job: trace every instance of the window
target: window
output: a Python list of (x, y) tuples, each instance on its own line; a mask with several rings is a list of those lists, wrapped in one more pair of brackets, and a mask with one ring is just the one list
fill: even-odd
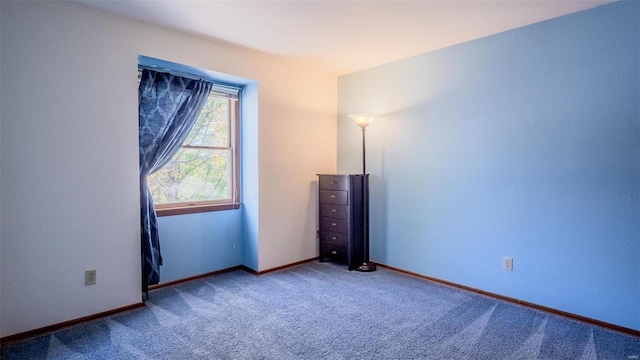
[(162, 168), (148, 177), (148, 184), (154, 200), (158, 216), (172, 215), (219, 210), (238, 209), (240, 204), (239, 191), (239, 104), (237, 90), (233, 91), (216, 87), (210, 94), (204, 107), (182, 146), (170, 161)]

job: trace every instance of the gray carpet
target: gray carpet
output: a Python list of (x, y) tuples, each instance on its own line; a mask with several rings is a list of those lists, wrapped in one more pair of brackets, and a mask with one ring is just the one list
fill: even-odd
[(373, 273), (351, 272), (336, 264), (314, 262), (259, 276), (237, 271), (153, 291), (145, 307), (76, 326), (30, 340), (5, 346), (2, 359), (375, 359), (636, 359), (640, 352), (640, 338), (626, 335), (423, 280), (383, 268)]

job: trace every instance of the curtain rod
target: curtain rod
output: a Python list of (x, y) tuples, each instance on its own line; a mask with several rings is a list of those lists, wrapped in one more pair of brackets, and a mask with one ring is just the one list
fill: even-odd
[(150, 66), (138, 65), (138, 80), (141, 80), (142, 69), (145, 69), (158, 72), (168, 73), (172, 75), (192, 79), (192, 80), (205, 81), (213, 84), (218, 87), (239, 92), (242, 88), (242, 86), (234, 85), (226, 83), (216, 81), (206, 78), (192, 74), (178, 71), (171, 69), (158, 67), (154, 66)]

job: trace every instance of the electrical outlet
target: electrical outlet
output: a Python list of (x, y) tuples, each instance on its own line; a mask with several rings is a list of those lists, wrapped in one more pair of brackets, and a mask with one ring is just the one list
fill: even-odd
[(97, 273), (95, 269), (91, 270), (86, 270), (85, 273), (85, 285), (92, 285), (96, 284), (96, 277)]
[(513, 259), (510, 257), (503, 257), (503, 270), (508, 271), (513, 271)]

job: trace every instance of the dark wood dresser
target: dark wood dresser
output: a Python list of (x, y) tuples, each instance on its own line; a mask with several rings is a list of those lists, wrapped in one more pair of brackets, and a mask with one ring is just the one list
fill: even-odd
[(340, 175), (318, 174), (319, 178), (319, 257), (321, 262), (330, 260), (348, 264), (348, 270), (353, 270), (363, 263), (364, 255), (364, 218), (365, 210), (363, 206), (369, 202), (362, 201), (368, 194), (368, 175), (363, 179), (363, 175)]

